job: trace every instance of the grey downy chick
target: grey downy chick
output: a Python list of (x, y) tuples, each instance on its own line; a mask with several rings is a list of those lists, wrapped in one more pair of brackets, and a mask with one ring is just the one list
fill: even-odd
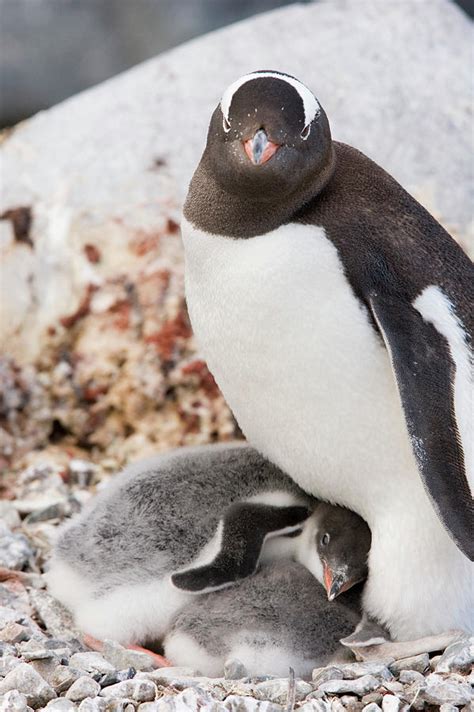
[[(299, 530), (317, 501), (308, 496), (288, 477), (246, 444), (228, 444), (195, 448), (185, 448), (133, 464), (116, 477), (81, 514), (60, 529), (47, 576), (50, 592), (72, 611), (77, 625), (85, 632), (99, 638), (111, 638), (125, 644), (140, 643), (161, 638), (178, 610), (197, 592), (226, 586), (255, 572), (263, 551), (265, 558), (286, 555), (285, 547), (273, 547), (265, 554), (267, 546), (275, 535)], [(176, 583), (170, 579), (176, 573)]]
[[(277, 560), (264, 564), (257, 573), (231, 588), (197, 597), (178, 613), (164, 642), (165, 655), (176, 665), (190, 666), (209, 676), (222, 676), (226, 659), (236, 658), (242, 663), (249, 675), (269, 674), (286, 677), (290, 666), (298, 676), (309, 677), (313, 668), (347, 656), (338, 640), (350, 634), (361, 619), (361, 585), (357, 586), (334, 601), (335, 597), (366, 578), (371, 537), (369, 527), (359, 516), (344, 508), (320, 503), (301, 535), (287, 539), (300, 542), (296, 549), (296, 561)], [(317, 554), (316, 560), (308, 561), (310, 545)], [(301, 563), (310, 564), (311, 571)]]

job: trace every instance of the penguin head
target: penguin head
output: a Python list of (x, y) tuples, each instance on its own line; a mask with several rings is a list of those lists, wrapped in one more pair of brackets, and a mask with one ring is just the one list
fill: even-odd
[(333, 600), (336, 596), (350, 588), (367, 577), (368, 571), (367, 559), (371, 544), (371, 532), (365, 521), (358, 515), (346, 508), (325, 503), (319, 503), (316, 512), (317, 526), (315, 535), (317, 552), (323, 568), (323, 580), (329, 600)]
[(306, 188), (321, 179), (322, 186), (331, 176), (334, 159), (329, 125), (325, 112), (309, 89), (292, 76), (274, 71), (257, 71), (240, 78), (227, 88), (211, 119), (205, 155), (213, 175), (224, 190), (264, 202), (284, 198)]

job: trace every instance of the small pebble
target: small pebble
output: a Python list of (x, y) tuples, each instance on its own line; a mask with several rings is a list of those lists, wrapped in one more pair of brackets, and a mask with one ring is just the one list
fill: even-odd
[(341, 702), (346, 710), (348, 710), (351, 712), (357, 712), (361, 711), (364, 705), (356, 696), (346, 695), (341, 696)]
[(312, 673), (312, 681), (317, 685), (332, 680), (343, 679), (343, 673), (341, 668), (335, 666), (331, 666), (319, 668), (315, 668)]
[(69, 466), (69, 470), (72, 481), (77, 483), (80, 488), (84, 488), (90, 485), (97, 470), (96, 464), (88, 461), (75, 458), (70, 461)]
[(97, 680), (102, 688), (112, 685), (125, 680), (134, 678), (136, 674), (136, 670), (132, 667), (111, 673), (106, 673), (105, 675), (101, 675)]
[(22, 652), (22, 656), (25, 662), (30, 662), (38, 660), (56, 660), (59, 664), (59, 658), (55, 651), (44, 649), (37, 650), (27, 651)]
[(16, 644), (26, 640), (30, 637), (30, 631), (24, 626), (19, 623), (13, 622), (9, 622), (0, 632), (0, 640), (12, 644)]
[(113, 665), (115, 669), (119, 670), (131, 667), (138, 671), (150, 671), (154, 669), (154, 663), (152, 658), (144, 652), (127, 649), (114, 641), (106, 640), (102, 651), (103, 657)]
[(56, 697), (56, 693), (52, 688), (39, 674), (32, 666), (25, 663), (21, 663), (10, 671), (0, 684), (0, 695), (12, 690), (17, 690), (23, 693), (27, 699), (28, 705), (34, 708), (46, 705), (52, 699)]
[(387, 681), (383, 683), (383, 687), (391, 693), (395, 695), (397, 695), (403, 693), (404, 687), (402, 686), (404, 685), (399, 682), (395, 681)]
[(40, 618), (43, 622), (49, 633), (55, 636), (62, 637), (60, 636), (72, 637), (74, 633), (74, 627), (71, 614), (54, 598), (46, 591), (42, 590), (32, 590), (30, 592), (30, 600)]
[(83, 700), (80, 704), (78, 708), (79, 712), (106, 712), (107, 704), (107, 700), (102, 697), (97, 697), (93, 698), (87, 698)]
[(138, 702), (147, 702), (155, 699), (157, 691), (156, 685), (152, 681), (144, 679), (136, 679), (121, 681), (115, 685), (110, 686), (101, 691), (100, 695), (113, 698), (129, 698)]
[(3, 657), (7, 655), (16, 655), (17, 650), (15, 645), (10, 644), (3, 641), (0, 641), (0, 657)]
[(25, 695), (14, 688), (8, 692), (2, 697), (0, 699), (0, 712), (27, 712), (29, 709), (27, 699)]
[(425, 689), (421, 691), (420, 696), (423, 701), (430, 705), (441, 705), (445, 703), (449, 703), (456, 706), (468, 704), (472, 699), (472, 691), (470, 685), (466, 684), (461, 684), (448, 681), (428, 685)]
[(94, 698), (99, 695), (101, 688), (99, 683), (87, 676), (81, 676), (73, 683), (66, 693), (66, 698), (74, 702), (79, 702), (88, 697)]
[(298, 708), (298, 712), (331, 712), (332, 707), (330, 702), (320, 699), (310, 698), (312, 699), (307, 698), (307, 700)]
[(20, 664), (21, 664), (21, 660), (17, 657), (13, 655), (8, 654), (1, 658), (0, 659), (0, 677), (5, 677), (12, 670)]
[(370, 702), (364, 707), (363, 708), (362, 712), (381, 712), (381, 707), (377, 704), (374, 702)]
[(3, 520), (0, 520), (0, 567), (4, 567), (8, 569), (21, 570), (26, 567), (29, 562), (33, 560), (34, 556), (34, 551), (28, 540), (23, 534), (11, 532), (9, 528)]
[(445, 703), (440, 706), (440, 708), (439, 712), (459, 712), (458, 707), (449, 703)]
[[(279, 704), (286, 704), (288, 700), (289, 683), (288, 678), (279, 678), (256, 684), (253, 690), (255, 697), (262, 700), (267, 700)], [(300, 701), (313, 691), (313, 687), (308, 683), (299, 679), (295, 679), (295, 697), (296, 701)]]
[(435, 670), (437, 665), (441, 659), (442, 656), (441, 655), (437, 655), (431, 658), (430, 659), (430, 669), (434, 671)]
[(0, 501), (0, 522), (1, 520), (10, 531), (21, 525), (21, 520), (16, 508), (15, 507), (12, 502), (6, 501)]
[(377, 692), (368, 693), (368, 694), (363, 696), (362, 701), (365, 705), (371, 704), (373, 703), (379, 705), (381, 704), (383, 698), (383, 694), (381, 692), (377, 691)]
[(115, 673), (115, 667), (109, 662), (98, 652), (80, 652), (71, 656), (70, 661), (70, 665), (89, 673), (94, 672), (105, 674), (108, 673)]
[(58, 698), (50, 701), (47, 705), (45, 709), (47, 710), (51, 710), (54, 712), (75, 712), (77, 708), (73, 703), (73, 702), (68, 699), (64, 698)]
[(112, 699), (107, 699), (107, 703), (105, 708), (107, 712), (135, 712), (136, 705), (136, 701), (129, 699), (110, 698)]
[(363, 676), (369, 674), (381, 680), (393, 680), (394, 677), (392, 673), (386, 665), (382, 663), (364, 662), (349, 663), (341, 667), (342, 674), (344, 679), (355, 679)]
[(224, 675), (225, 679), (230, 680), (237, 680), (245, 678), (248, 674), (247, 670), (243, 664), (240, 660), (235, 658), (232, 658), (225, 661), (224, 666)]
[(383, 696), (382, 704), (382, 708), (383, 712), (399, 712), (402, 705), (402, 702), (399, 697), (391, 694)]
[(51, 659), (40, 659), (34, 660), (29, 663), (34, 670), (50, 684), (50, 681), (53, 675), (55, 670), (58, 666), (59, 662), (57, 658)]
[(436, 672), (443, 673), (458, 672), (463, 673), (471, 671), (474, 664), (474, 639), (470, 639), (466, 637), (460, 640), (455, 642), (448, 646), (437, 663), (435, 669)]
[(371, 675), (366, 675), (355, 680), (334, 680), (323, 683), (317, 688), (328, 694), (339, 694), (352, 693), (360, 697), (368, 693), (377, 689), (380, 685), (380, 681)]
[(424, 653), (419, 655), (401, 659), (392, 663), (388, 666), (391, 672), (397, 677), (402, 670), (413, 670), (422, 673), (429, 669), (430, 663), (428, 653)]
[(68, 665), (58, 665), (54, 670), (50, 676), (48, 676), (48, 681), (57, 694), (61, 694), (70, 688), (73, 683), (83, 675), (83, 671), (74, 668)]
[(409, 684), (416, 683), (423, 685), (425, 680), (424, 676), (420, 673), (414, 670), (401, 670), (399, 677), (399, 682), (405, 685)]
[[(285, 708), (283, 706), (267, 701), (260, 701), (250, 697), (234, 695), (229, 695), (226, 699), (224, 704), (219, 706), (217, 710), (224, 712), (283, 712)], [(182, 712), (189, 709), (193, 712), (197, 712), (202, 709), (203, 705), (199, 700), (195, 702), (184, 694), (189, 691), (183, 691), (183, 702), (171, 708), (167, 708), (157, 707), (157, 712), (164, 712), (169, 709), (175, 712)], [(212, 709), (216, 711), (215, 703), (211, 698)], [(188, 707), (183, 707), (183, 703), (190, 706)]]
[(10, 623), (14, 622), (18, 622), (22, 620), (23, 616), (20, 612), (12, 608), (5, 606), (0, 606), (0, 630)]
[(335, 698), (335, 699), (331, 701), (331, 712), (345, 712), (345, 708), (341, 701), (339, 699)]

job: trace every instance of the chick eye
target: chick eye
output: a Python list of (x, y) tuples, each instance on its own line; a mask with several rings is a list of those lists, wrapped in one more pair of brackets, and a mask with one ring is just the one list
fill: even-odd
[(310, 133), (311, 125), (309, 122), (303, 129), (300, 134), (300, 137), (304, 140), (306, 140)]
[(225, 116), (223, 118), (223, 128), (226, 133), (230, 131), (231, 127), (229, 122)]
[(328, 545), (330, 540), (330, 536), (329, 533), (325, 533), (322, 537), (321, 540), (321, 544), (322, 546), (326, 546)]

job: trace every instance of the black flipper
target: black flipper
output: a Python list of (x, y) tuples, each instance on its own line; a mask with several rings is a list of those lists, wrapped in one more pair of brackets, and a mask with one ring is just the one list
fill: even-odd
[(466, 475), (463, 451), (456, 423), (454, 408), (454, 392), (455, 364), (452, 360), (447, 340), (431, 324), (424, 320), (415, 308), (401, 297), (394, 298), (385, 296), (371, 295), (370, 303), (374, 317), (381, 332), (390, 355), (413, 449), (421, 476), (436, 512), (458, 547), (469, 559), (474, 560), (474, 505)]
[(173, 585), (182, 590), (200, 593), (229, 585), (256, 572), (265, 538), (270, 534), (276, 535), (297, 527), (312, 513), (304, 506), (291, 506), (281, 507), (249, 502), (241, 502), (232, 505), (225, 511), (222, 521), (222, 532), (221, 547), (213, 561), (208, 564), (175, 572), (171, 577)]

